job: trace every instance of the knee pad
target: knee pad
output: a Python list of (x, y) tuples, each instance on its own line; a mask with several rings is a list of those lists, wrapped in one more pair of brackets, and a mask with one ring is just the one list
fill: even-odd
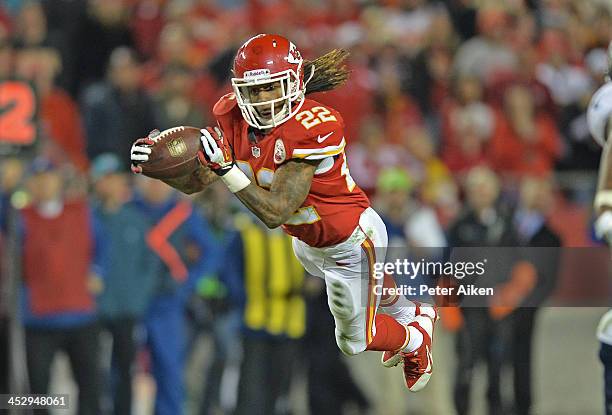
[(365, 338), (361, 339), (353, 339), (349, 337), (344, 334), (336, 327), (335, 334), (336, 342), (339, 348), (344, 355), (351, 356), (357, 355), (365, 350)]
[(328, 304), (335, 321), (335, 331), (336, 343), (343, 354), (350, 356), (360, 353), (366, 348), (365, 331), (365, 320), (363, 324), (356, 323), (355, 319), (358, 318), (356, 312), (358, 305), (354, 303), (353, 296), (348, 285), (344, 281), (337, 279), (326, 279), (327, 285)]
[(349, 287), (347, 284), (340, 280), (334, 279), (327, 279), (327, 287), (328, 303), (330, 310), (335, 318), (342, 320), (352, 319), (354, 315), (355, 306), (353, 303), (353, 297)]

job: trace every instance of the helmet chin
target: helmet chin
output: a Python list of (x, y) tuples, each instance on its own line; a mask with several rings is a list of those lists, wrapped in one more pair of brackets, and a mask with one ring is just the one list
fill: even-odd
[(287, 115), (288, 111), (287, 110), (287, 104), (284, 104), (281, 110), (276, 114), (273, 110), (270, 115), (265, 116), (259, 113), (259, 112), (256, 108), (254, 112), (256, 118), (260, 125), (270, 128), (274, 127), (281, 124)]

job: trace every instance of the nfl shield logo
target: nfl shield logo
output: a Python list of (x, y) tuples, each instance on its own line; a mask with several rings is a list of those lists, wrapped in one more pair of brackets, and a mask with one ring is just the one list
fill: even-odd
[(187, 147), (185, 143), (182, 138), (183, 137), (179, 137), (167, 143), (167, 146), (171, 157), (179, 157), (183, 155), (187, 150)]
[(253, 157), (258, 158), (260, 157), (260, 148), (258, 147), (252, 146), (254, 147), (251, 147)]

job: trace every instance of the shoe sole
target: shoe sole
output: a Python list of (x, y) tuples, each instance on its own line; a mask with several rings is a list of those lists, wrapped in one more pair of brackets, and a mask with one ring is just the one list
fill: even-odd
[[(428, 383), (431, 377), (431, 371), (430, 373), (426, 373), (422, 375), (412, 387), (408, 387), (407, 383), (406, 385), (409, 391), (414, 393), (418, 392), (424, 388)], [(433, 356), (432, 358), (432, 363), (433, 361)]]
[(381, 362), (383, 366), (387, 368), (391, 368), (396, 366), (401, 362), (402, 358), (399, 353), (399, 352), (395, 354), (390, 358), (386, 360), (384, 358), (385, 354), (384, 351), (381, 358)]

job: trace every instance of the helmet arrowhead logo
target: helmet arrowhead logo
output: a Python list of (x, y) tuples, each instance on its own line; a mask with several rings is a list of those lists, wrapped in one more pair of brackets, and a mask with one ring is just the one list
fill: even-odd
[(302, 58), (300, 52), (298, 51), (296, 45), (291, 42), (289, 42), (289, 49), (287, 57), (287, 61), (290, 63), (295, 64), (299, 64), (302, 62)]

